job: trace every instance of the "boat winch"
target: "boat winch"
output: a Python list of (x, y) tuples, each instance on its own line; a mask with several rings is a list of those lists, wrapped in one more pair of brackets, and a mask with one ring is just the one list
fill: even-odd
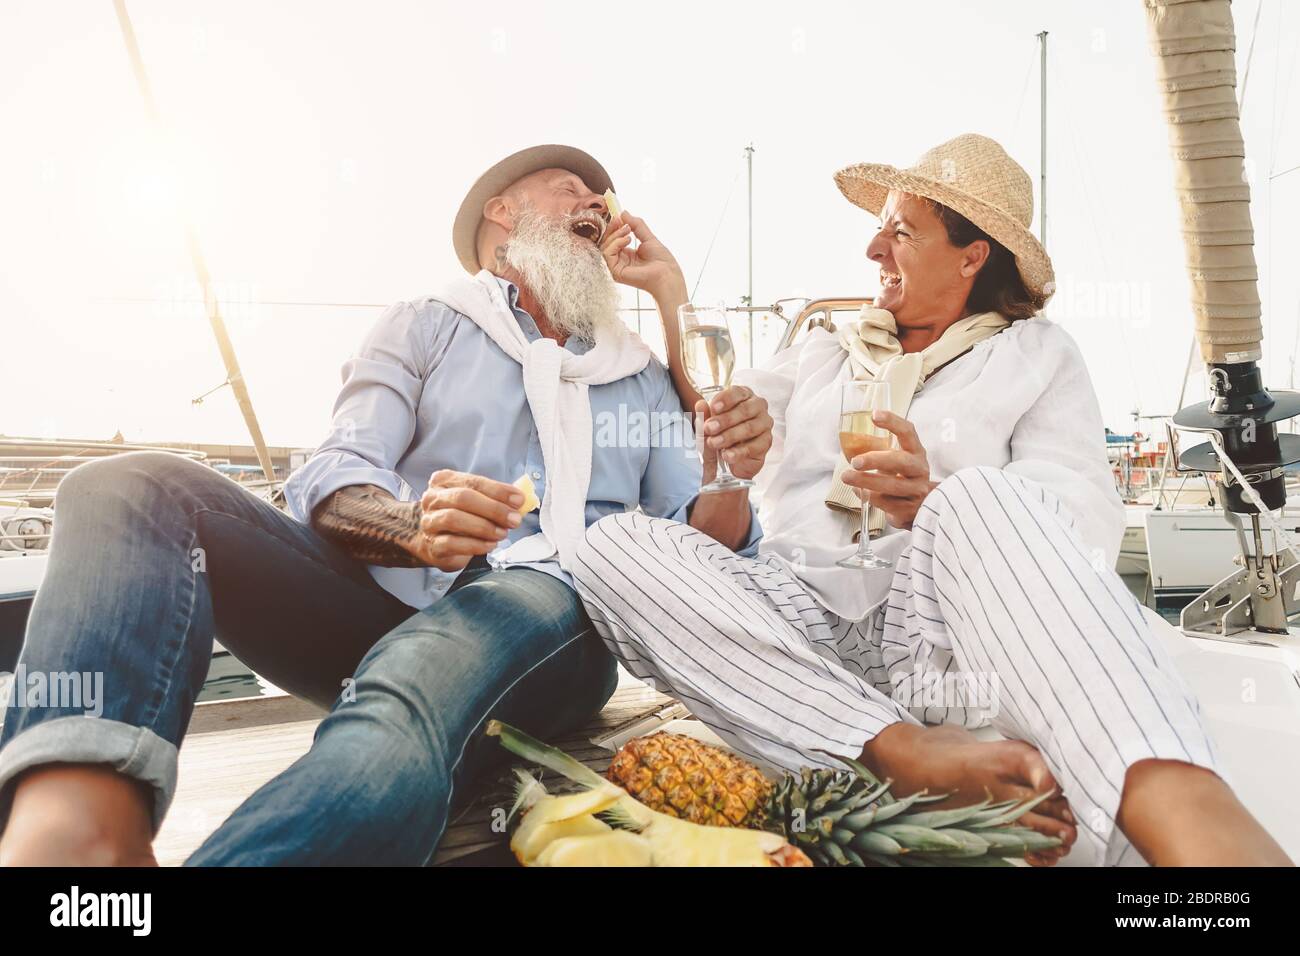
[[(1279, 433), (1278, 424), (1300, 414), (1300, 393), (1290, 391), (1271, 393), (1264, 389), (1257, 362), (1212, 363), (1207, 366), (1212, 399), (1182, 409), (1172, 418), (1169, 449), (1177, 473), (1203, 473), (1215, 480), (1226, 520), (1236, 529), (1240, 546), (1239, 568), (1185, 606), (1179, 623), (1186, 632), (1205, 636), (1250, 639), (1249, 633), (1287, 634), (1289, 617), (1300, 611), (1300, 550), (1277, 517), (1286, 501), (1285, 467), (1300, 460), (1300, 435)], [(1206, 434), (1209, 440), (1179, 453), (1173, 430)]]

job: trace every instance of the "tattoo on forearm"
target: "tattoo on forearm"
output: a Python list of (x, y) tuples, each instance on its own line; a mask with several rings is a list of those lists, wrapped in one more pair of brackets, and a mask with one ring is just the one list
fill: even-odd
[(324, 537), (339, 546), (355, 559), (370, 564), (392, 567), (418, 567), (423, 565), (406, 547), (419, 534), (420, 502), (400, 502), (382, 489), (372, 485), (346, 486), (335, 492), (317, 507), (312, 518), (312, 527)]

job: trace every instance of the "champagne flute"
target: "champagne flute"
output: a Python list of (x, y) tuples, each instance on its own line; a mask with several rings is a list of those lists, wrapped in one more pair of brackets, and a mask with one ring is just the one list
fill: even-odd
[[(698, 307), (688, 303), (679, 307), (678, 312), (684, 370), (692, 385), (707, 402), (730, 384), (735, 365), (735, 352), (731, 337), (727, 313), (724, 307)], [(701, 488), (699, 493), (710, 493), (731, 491), (752, 486), (754, 482), (733, 476), (719, 448), (717, 458), (717, 472), (714, 480)]]
[[(890, 390), (887, 384), (878, 382), (854, 381), (841, 386), (839, 437), (840, 447), (848, 460), (867, 452), (885, 450), (892, 446), (893, 435), (873, 422), (873, 412), (890, 410)], [(892, 562), (878, 557), (870, 547), (868, 526), (870, 503), (864, 497), (861, 512), (861, 531), (857, 552), (836, 562), (837, 566), (866, 570), (874, 570), (892, 567)]]

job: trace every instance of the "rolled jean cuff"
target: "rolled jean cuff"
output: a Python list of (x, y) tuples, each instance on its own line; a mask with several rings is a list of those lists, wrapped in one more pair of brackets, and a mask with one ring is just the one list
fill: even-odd
[(107, 764), (120, 773), (149, 785), (154, 795), (152, 815), (153, 832), (156, 836), (176, 791), (178, 748), (148, 729), (109, 719), (76, 715), (50, 719), (31, 726), (13, 737), (0, 752), (0, 833), (4, 829), (12, 802), (12, 783), (20, 773), (35, 767), (57, 763)]

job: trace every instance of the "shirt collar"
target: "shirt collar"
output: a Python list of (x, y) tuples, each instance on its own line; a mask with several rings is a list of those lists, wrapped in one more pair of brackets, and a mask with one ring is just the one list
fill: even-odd
[[(531, 342), (541, 338), (541, 334), (533, 317), (518, 305), (519, 289), (514, 283), (500, 276), (493, 276), (502, 290), (510, 307), (527, 338)], [(569, 351), (575, 354), (584, 354), (590, 350), (591, 344), (571, 335), (563, 346)]]

